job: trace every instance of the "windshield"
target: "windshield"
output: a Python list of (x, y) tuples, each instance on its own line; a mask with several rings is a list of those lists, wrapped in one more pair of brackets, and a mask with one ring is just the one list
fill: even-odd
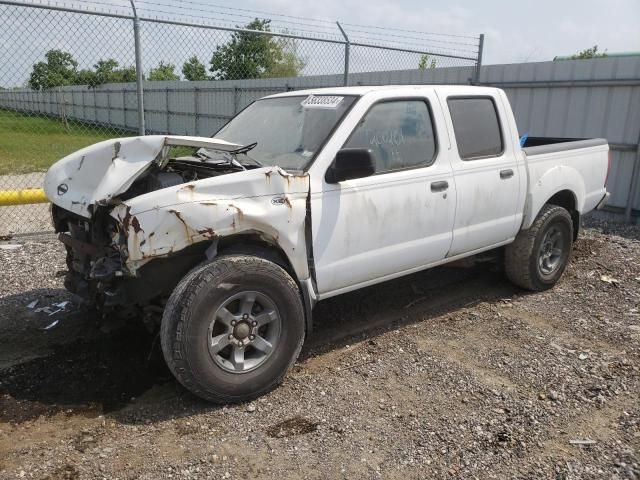
[(246, 155), (265, 166), (277, 166), (289, 170), (303, 170), (315, 156), (334, 127), (357, 98), (349, 96), (321, 95), (293, 96), (264, 99), (255, 102), (240, 113), (218, 132), (213, 138), (241, 145), (258, 144)]

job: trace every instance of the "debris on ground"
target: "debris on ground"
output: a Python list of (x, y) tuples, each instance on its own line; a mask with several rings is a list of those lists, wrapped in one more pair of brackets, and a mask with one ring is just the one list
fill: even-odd
[[(69, 306), (52, 317), (42, 314), (47, 323), (60, 320), (51, 330), (41, 332), (39, 322), (28, 322), (38, 307), (71, 301), (57, 272), (66, 269), (64, 248), (56, 241), (25, 242), (22, 249), (0, 252), (0, 456), (0, 479), (8, 478), (176, 478), (350, 478), (485, 478), (640, 479), (640, 228), (597, 222), (582, 231), (574, 247), (571, 262), (558, 286), (545, 292), (528, 293), (511, 286), (501, 273), (485, 266), (470, 269), (438, 268), (319, 302), (314, 313), (314, 332), (283, 385), (247, 404), (214, 406), (193, 397), (169, 374), (156, 338), (141, 325), (129, 323), (102, 333), (96, 319)], [(602, 273), (619, 283), (601, 280)], [(24, 309), (37, 298), (34, 308)]]
[(586, 446), (595, 445), (597, 442), (594, 440), (589, 440), (587, 439), (583, 440), (579, 439), (575, 439), (573, 440), (569, 440), (569, 443), (573, 445), (581, 445)]
[(58, 303), (53, 303), (47, 306), (38, 308), (33, 311), (36, 313), (45, 313), (50, 316), (66, 311), (67, 307), (70, 303), (70, 301), (65, 301)]
[(620, 282), (619, 280), (612, 277), (608, 275), (602, 275), (600, 278), (603, 282), (617, 286)]

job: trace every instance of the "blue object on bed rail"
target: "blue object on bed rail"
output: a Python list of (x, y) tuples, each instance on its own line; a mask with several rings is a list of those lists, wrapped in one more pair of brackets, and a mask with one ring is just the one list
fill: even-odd
[(529, 135), (527, 132), (520, 137), (520, 146), (523, 147), (524, 147), (529, 136)]

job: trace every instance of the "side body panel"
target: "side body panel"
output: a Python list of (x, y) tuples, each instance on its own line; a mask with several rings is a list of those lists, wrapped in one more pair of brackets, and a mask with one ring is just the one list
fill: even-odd
[(552, 196), (561, 191), (568, 190), (572, 192), (575, 198), (576, 208), (581, 214), (587, 213), (595, 208), (606, 193), (605, 183), (608, 165), (608, 145), (603, 144), (596, 146), (531, 155), (525, 155), (528, 169), (529, 179), (528, 193), (522, 228), (526, 229), (530, 227), (542, 207)]
[[(406, 88), (397, 93), (390, 91), (372, 93), (364, 96), (352, 110), (339, 129), (330, 140), (310, 170), (311, 180), (312, 245), (317, 289), (321, 297), (357, 288), (361, 285), (444, 259), (450, 247), (452, 223), (455, 213), (455, 186), (449, 160), (449, 141), (443, 117), (433, 90), (422, 87), (413, 92)], [(337, 152), (344, 144), (369, 108), (377, 101), (394, 99), (398, 100), (422, 98), (428, 100), (431, 107), (439, 150), (434, 163), (429, 166), (389, 172), (333, 184), (326, 183), (325, 174)], [(431, 182), (449, 182), (447, 191), (431, 192)]]

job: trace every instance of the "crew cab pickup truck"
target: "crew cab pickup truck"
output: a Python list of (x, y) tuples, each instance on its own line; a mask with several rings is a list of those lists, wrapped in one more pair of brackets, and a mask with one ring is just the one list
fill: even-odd
[(389, 86), (322, 89), (276, 94), (252, 103), (211, 138), (155, 135), (108, 140), (83, 149), (58, 161), (46, 174), (45, 190), (52, 203), (53, 224), (68, 252), (67, 288), (86, 302), (108, 312), (138, 311), (148, 324), (157, 317), (164, 356), (175, 377), (195, 394), (215, 402), (243, 401), (260, 395), (277, 385), (295, 361), (311, 328), (312, 307), (320, 300), (490, 250), (499, 250), (508, 279), (526, 289), (537, 291), (552, 287), (564, 272), (582, 217), (607, 199), (608, 145), (605, 139), (520, 138), (506, 94), (500, 89), (464, 86)]

